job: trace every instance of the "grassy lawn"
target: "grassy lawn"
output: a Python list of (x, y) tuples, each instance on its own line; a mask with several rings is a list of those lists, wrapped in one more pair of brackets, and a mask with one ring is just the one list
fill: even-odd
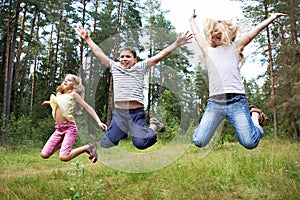
[[(160, 199), (165, 200), (222, 199), (250, 199), (295, 200), (300, 199), (300, 142), (262, 140), (257, 149), (247, 150), (237, 143), (226, 144), (213, 150), (206, 156), (201, 156), (200, 149), (190, 145), (178, 159), (172, 157), (172, 152), (176, 152), (180, 146), (176, 145), (168, 145), (168, 149), (162, 153), (170, 154), (172, 163), (165, 162), (164, 167), (159, 166), (161, 158), (155, 159), (155, 154), (149, 159), (139, 160), (140, 155), (145, 153), (136, 151), (131, 157), (132, 161), (128, 162), (127, 157), (118, 157), (114, 162), (119, 163), (125, 163), (122, 170), (109, 166), (120, 166), (113, 164), (104, 164), (100, 161), (95, 164), (90, 163), (87, 154), (83, 154), (72, 161), (67, 163), (59, 161), (57, 153), (47, 160), (41, 159), (39, 155), (40, 149), (31, 149), (24, 152), (10, 152), (6, 149), (0, 147), (0, 199), (40, 200), (45, 199), (82, 199), (86, 200), (95, 199), (127, 199), (152, 200)], [(127, 163), (140, 164), (140, 168), (149, 169), (149, 165), (154, 165), (151, 169), (157, 169), (143, 173), (123, 172), (131, 167)], [(163, 148), (163, 144), (157, 143), (152, 151)], [(132, 143), (122, 144), (128, 147), (128, 151), (135, 152), (130, 147)]]

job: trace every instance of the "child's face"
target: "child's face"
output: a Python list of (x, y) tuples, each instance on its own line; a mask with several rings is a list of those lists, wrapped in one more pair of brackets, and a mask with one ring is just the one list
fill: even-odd
[(134, 56), (131, 51), (127, 50), (122, 50), (120, 53), (120, 62), (122, 67), (128, 69), (132, 67), (137, 61), (136, 57), (135, 59)]
[(66, 91), (73, 90), (75, 83), (75, 81), (72, 76), (68, 75), (65, 77), (65, 79), (62, 84), (64, 87), (64, 89), (62, 90)]
[(220, 23), (217, 23), (214, 28), (212, 33), (211, 44), (214, 47), (221, 46), (222, 44), (222, 33), (219, 28), (220, 27)]

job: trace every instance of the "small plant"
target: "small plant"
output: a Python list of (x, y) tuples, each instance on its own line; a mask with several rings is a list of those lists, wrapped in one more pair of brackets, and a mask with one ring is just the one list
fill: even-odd
[(70, 191), (71, 198), (72, 200), (85, 199), (90, 199), (96, 197), (98, 198), (96, 199), (102, 199), (102, 195), (105, 191), (106, 190), (100, 188), (103, 183), (103, 179), (97, 180), (93, 177), (89, 176), (89, 172), (84, 164), (78, 160), (70, 164), (75, 165), (75, 169), (71, 171), (68, 173), (69, 179), (70, 184), (67, 186), (69, 193)]
[(77, 160), (74, 164), (74, 162), (70, 163), (76, 166), (75, 170), (68, 173), (70, 180), (68, 180), (72, 183), (68, 186), (68, 188), (71, 194), (71, 199), (74, 200), (80, 199), (84, 194), (86, 188), (85, 177), (86, 179), (85, 166), (81, 162)]

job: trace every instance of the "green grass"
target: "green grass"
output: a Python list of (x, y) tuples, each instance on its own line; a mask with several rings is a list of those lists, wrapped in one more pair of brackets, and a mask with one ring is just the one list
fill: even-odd
[[(10, 152), (4, 148), (0, 148), (0, 199), (40, 200), (45, 199), (82, 199), (86, 200), (95, 199), (127, 199), (152, 200), (156, 199), (169, 200), (230, 199), (250, 199), (295, 200), (300, 199), (300, 142), (262, 140), (256, 149), (248, 150), (235, 143), (226, 144), (213, 150), (202, 159), (199, 149), (191, 145), (180, 157), (164, 167), (159, 167), (155, 170), (145, 173), (129, 173), (111, 168), (99, 162), (91, 164), (86, 153), (71, 161), (66, 163), (59, 161), (57, 153), (47, 160), (41, 159), (39, 155), (40, 149), (34, 149), (23, 152)], [(122, 143), (126, 150), (141, 154), (157, 151), (164, 146), (160, 143), (142, 153), (133, 149), (130, 142)], [(158, 165), (152, 160), (145, 160), (140, 166), (146, 168), (150, 165)], [(176, 152), (180, 145), (169, 145), (168, 153)], [(126, 164), (126, 157), (120, 160)]]

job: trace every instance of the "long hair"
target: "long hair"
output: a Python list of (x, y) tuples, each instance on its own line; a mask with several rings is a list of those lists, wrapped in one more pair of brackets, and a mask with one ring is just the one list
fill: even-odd
[[(238, 30), (238, 26), (234, 25), (232, 22), (228, 21), (218, 20), (208, 19), (204, 21), (204, 29), (203, 31), (206, 39), (209, 43), (211, 46), (212, 42), (212, 37), (214, 29), (218, 24), (218, 30), (222, 33), (221, 36), (221, 41), (224, 46), (227, 46), (231, 44), (236, 38)], [(244, 57), (242, 53), (243, 49), (237, 49), (239, 56), (240, 54), (240, 58), (242, 65), (244, 62)]]
[[(71, 76), (74, 81), (74, 84), (73, 91), (78, 93), (81, 97), (83, 99), (84, 99), (85, 89), (83, 85), (82, 86), (82, 82), (81, 78), (73, 74), (67, 74), (66, 77), (69, 76)], [(82, 113), (82, 107), (78, 104), (76, 104), (74, 113), (77, 115), (83, 114)], [(62, 93), (62, 94), (64, 93), (63, 88), (63, 82), (61, 85), (57, 87), (56, 92)]]

